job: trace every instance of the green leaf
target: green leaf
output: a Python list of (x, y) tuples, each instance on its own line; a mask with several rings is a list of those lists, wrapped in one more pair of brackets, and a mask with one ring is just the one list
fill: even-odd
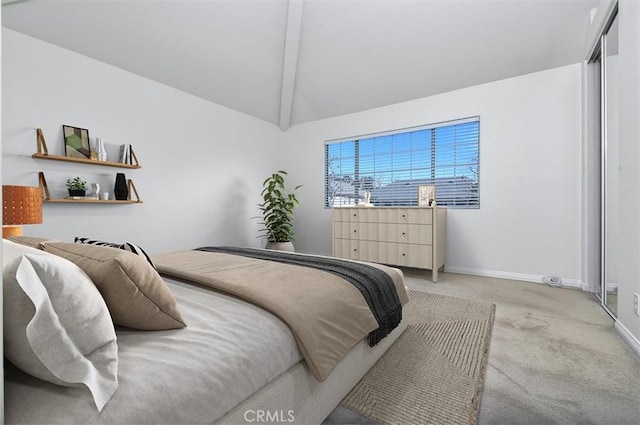
[[(295, 235), (293, 231), (293, 218), (295, 206), (299, 205), (299, 201), (293, 193), (286, 193), (285, 181), (286, 171), (279, 170), (263, 181), (263, 189), (260, 194), (264, 202), (256, 204), (262, 213), (263, 222), (259, 223), (265, 227), (258, 231), (262, 234), (258, 237), (266, 237), (268, 241), (277, 242), (281, 242), (292, 241)], [(294, 190), (299, 189), (303, 185), (298, 185)]]

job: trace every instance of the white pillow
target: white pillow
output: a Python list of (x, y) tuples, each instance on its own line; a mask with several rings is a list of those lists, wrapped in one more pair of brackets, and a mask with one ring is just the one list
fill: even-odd
[(99, 412), (115, 392), (118, 386), (117, 375), (118, 363), (116, 335), (107, 306), (91, 279), (78, 267), (66, 259), (3, 239), (4, 351), (5, 357), (23, 371), (41, 379), (60, 385), (74, 387), (84, 384), (90, 390)]

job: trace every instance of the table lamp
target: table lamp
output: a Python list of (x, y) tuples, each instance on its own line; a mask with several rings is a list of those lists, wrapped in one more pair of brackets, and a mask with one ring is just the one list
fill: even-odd
[(42, 196), (40, 187), (18, 186), (8, 186), (2, 185), (3, 207), (3, 238), (22, 235), (22, 224), (38, 224), (42, 223)]

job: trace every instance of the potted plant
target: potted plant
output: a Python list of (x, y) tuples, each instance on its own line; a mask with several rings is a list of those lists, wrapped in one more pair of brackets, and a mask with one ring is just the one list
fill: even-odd
[(86, 182), (79, 177), (75, 177), (75, 178), (67, 180), (66, 184), (70, 197), (84, 197), (86, 189)]
[[(258, 205), (263, 214), (263, 222), (264, 228), (259, 231), (265, 233), (260, 237), (267, 237), (266, 249), (271, 249), (287, 251), (294, 251), (293, 242), (294, 238), (293, 225), (293, 215), (294, 209), (299, 203), (295, 194), (286, 192), (284, 176), (288, 174), (284, 171), (278, 171), (269, 177), (263, 182), (263, 190), (261, 194), (264, 202)], [(296, 190), (302, 186), (296, 186), (293, 190)]]

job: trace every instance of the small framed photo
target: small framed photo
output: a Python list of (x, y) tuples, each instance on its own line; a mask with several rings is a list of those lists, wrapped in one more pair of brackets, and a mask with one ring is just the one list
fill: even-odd
[(419, 185), (418, 188), (418, 206), (431, 206), (435, 198), (435, 185)]
[(89, 131), (86, 129), (79, 128), (66, 125), (63, 125), (63, 133), (65, 144), (65, 156), (70, 157), (89, 159), (91, 155), (89, 139)]

